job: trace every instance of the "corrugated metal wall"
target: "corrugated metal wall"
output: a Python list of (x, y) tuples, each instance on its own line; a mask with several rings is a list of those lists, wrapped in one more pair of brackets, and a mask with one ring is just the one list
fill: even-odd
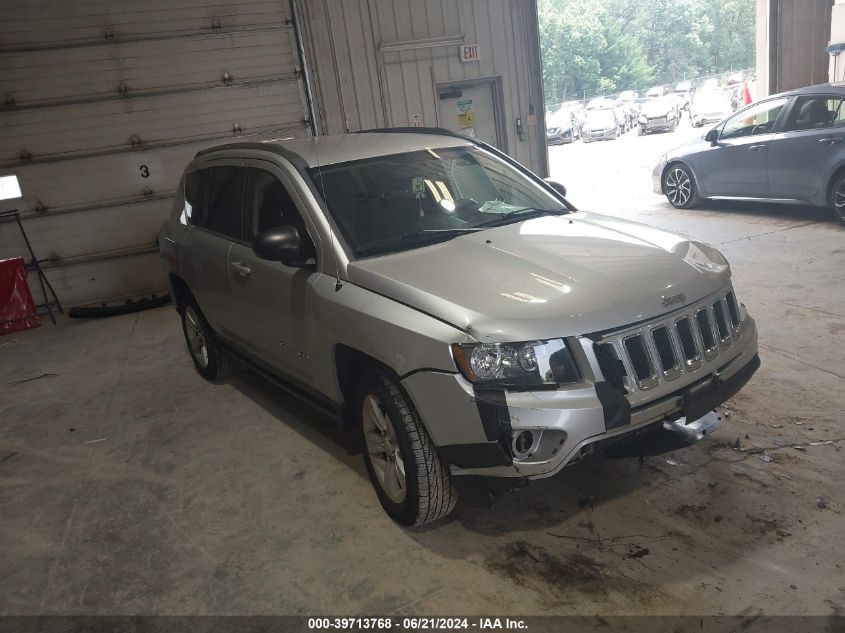
[[(19, 208), (38, 256), (51, 261), (44, 266), (63, 303), (71, 305), (142, 293), (164, 288), (154, 240), (167, 213), (183, 167), (199, 149), (235, 138), (308, 135), (306, 89), (300, 78), (298, 49), (287, 0), (4, 0), (0, 35), (0, 175), (17, 174), (24, 199), (0, 202), (0, 210)], [(319, 131), (337, 133), (375, 127), (413, 125), (438, 126), (437, 84), (490, 79), (495, 88), (500, 147), (539, 173), (547, 174), (536, 5), (534, 0), (295, 0)], [(25, 254), (14, 224), (0, 224), (0, 258)], [(460, 42), (480, 45), (480, 60), (462, 64), (458, 56)], [(522, 139), (516, 134), (516, 118), (524, 123)]]
[[(313, 67), (312, 75), (322, 130), (332, 134), (384, 126), (410, 126), (416, 114), (423, 126), (439, 126), (435, 86), (447, 83), (494, 79), (501, 109), (501, 148), (540, 174), (548, 173), (543, 123), (542, 90), (536, 5), (533, 0), (300, 0), (306, 46)], [(464, 63), (459, 60), (460, 43), (480, 45), (480, 61)], [(517, 134), (516, 119), (522, 119), (524, 132), (522, 140)]]
[[(276, 0), (121, 0), (79, 0), (61, 3), (54, 0), (3, 0), (3, 20), (0, 27), (0, 175), (17, 174), (24, 199), (0, 202), (0, 210), (19, 208), (38, 257), (52, 259), (46, 266), (48, 276), (65, 304), (85, 303), (164, 287), (155, 247), (156, 234), (167, 213), (183, 167), (198, 150), (230, 138), (264, 134), (307, 135), (295, 42), (284, 1)], [(23, 245), (13, 223), (0, 225), (0, 258), (24, 254)]]
[(830, 60), (825, 50), (830, 35), (833, 0), (757, 0), (757, 75), (758, 97), (827, 81)]

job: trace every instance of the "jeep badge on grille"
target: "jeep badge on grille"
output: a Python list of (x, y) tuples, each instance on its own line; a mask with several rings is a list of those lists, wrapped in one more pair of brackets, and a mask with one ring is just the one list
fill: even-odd
[(687, 300), (683, 293), (679, 293), (671, 296), (661, 296), (662, 304), (665, 307), (683, 303)]

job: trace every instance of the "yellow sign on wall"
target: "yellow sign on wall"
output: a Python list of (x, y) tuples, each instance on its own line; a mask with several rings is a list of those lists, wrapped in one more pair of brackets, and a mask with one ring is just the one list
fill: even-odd
[(461, 129), (465, 128), (475, 127), (475, 111), (466, 111), (468, 112), (463, 112), (458, 115), (458, 125)]

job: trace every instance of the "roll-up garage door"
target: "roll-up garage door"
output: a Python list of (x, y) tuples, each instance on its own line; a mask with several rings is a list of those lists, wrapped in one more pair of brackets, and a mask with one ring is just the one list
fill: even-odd
[[(62, 302), (71, 305), (151, 292), (164, 286), (155, 244), (158, 230), (168, 214), (182, 169), (197, 151), (215, 144), (235, 140), (308, 135), (305, 93), (300, 77), (296, 38), (287, 0), (2, 0), (3, 16), (0, 27), (0, 176), (15, 175), (23, 198), (0, 201), (0, 210), (19, 209), (32, 244)], [(24, 255), (24, 246), (14, 223), (0, 224), (0, 258)]]

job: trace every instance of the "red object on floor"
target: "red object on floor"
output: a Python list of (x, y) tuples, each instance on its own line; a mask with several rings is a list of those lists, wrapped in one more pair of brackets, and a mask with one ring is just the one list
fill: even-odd
[(18, 331), (41, 326), (40, 318), (37, 314), (35, 303), (28, 286), (26, 269), (22, 258), (0, 260), (0, 334)]

